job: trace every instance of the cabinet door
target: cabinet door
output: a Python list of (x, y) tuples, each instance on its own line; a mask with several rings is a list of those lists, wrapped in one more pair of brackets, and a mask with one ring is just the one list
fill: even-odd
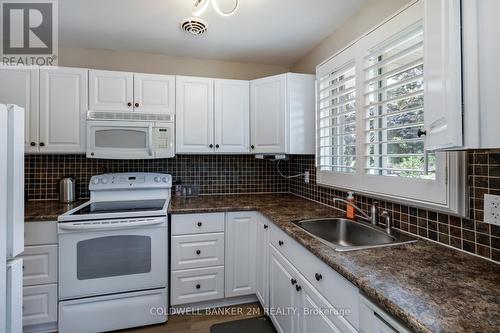
[(269, 306), (269, 275), (268, 277), (269, 269), (269, 223), (266, 219), (259, 215), (257, 217), (257, 229), (256, 252), (256, 294), (263, 307), (266, 308)]
[(134, 111), (158, 113), (158, 112), (171, 113), (171, 114), (175, 113), (175, 76), (148, 74), (142, 74), (134, 73)]
[(25, 152), (38, 152), (38, 140), (39, 134), (38, 130), (39, 104), (39, 69), (8, 66), (2, 66), (0, 69), (0, 103), (5, 104), (15, 104), (23, 108), (25, 112)]
[(296, 291), (297, 285), (298, 273), (291, 265), (272, 245), (269, 245), (270, 257), (270, 264), (269, 285), (270, 289), (269, 302), (269, 308), (272, 310), (269, 315), (272, 320), (275, 327), (279, 333), (298, 333), (298, 310), (298, 300), (299, 292)]
[(461, 37), (460, 0), (425, 0), (424, 21), (424, 122), (426, 133), (425, 145), (428, 150), (447, 148), (461, 147), (463, 143), (462, 118), (462, 78)]
[(255, 250), (257, 222), (256, 221), (256, 212), (239, 212), (235, 213), (226, 213), (226, 230), (225, 235), (226, 239), (225, 256), (225, 297), (230, 297), (255, 294), (255, 276), (256, 254)]
[(216, 152), (227, 153), (240, 153), (249, 152), (249, 133), (250, 129), (249, 112), (250, 107), (249, 103), (249, 81), (237, 80), (215, 80), (215, 142)]
[(251, 147), (253, 146), (252, 153), (286, 153), (286, 141), (285, 143), (286, 133), (286, 74), (251, 81)]
[(88, 70), (76, 68), (45, 68), (40, 70), (40, 151), (48, 153), (80, 153), (85, 152), (86, 120), (87, 104)]
[(176, 153), (208, 153), (214, 151), (214, 128), (213, 117), (214, 113), (213, 94), (213, 79), (206, 78), (188, 77), (176, 76)]
[(133, 73), (95, 70), (89, 70), (89, 109), (93, 111), (133, 111)]

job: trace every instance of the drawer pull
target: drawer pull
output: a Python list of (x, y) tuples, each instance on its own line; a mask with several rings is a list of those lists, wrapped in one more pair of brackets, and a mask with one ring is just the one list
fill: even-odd
[(196, 289), (200, 289), (201, 287), (200, 283), (199, 285), (198, 283), (196, 286)]
[(201, 254), (201, 250), (197, 249), (199, 250), (196, 250), (196, 254), (199, 255)]
[(285, 243), (281, 240), (278, 241), (279, 246), (283, 246), (284, 244)]
[(302, 288), (301, 287), (300, 285), (296, 285), (296, 291), (299, 292), (300, 292)]
[(322, 280), (322, 275), (319, 273), (315, 273), (315, 279), (318, 281)]
[(202, 226), (202, 222), (197, 222), (197, 226), (200, 227)]
[(268, 225), (264, 225), (264, 229), (268, 229)]
[(291, 279), (291, 284), (294, 285), (297, 283), (296, 279), (292, 278)]

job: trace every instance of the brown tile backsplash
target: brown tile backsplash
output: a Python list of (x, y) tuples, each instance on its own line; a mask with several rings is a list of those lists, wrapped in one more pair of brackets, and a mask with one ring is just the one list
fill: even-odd
[[(483, 202), (485, 193), (500, 195), (500, 150), (491, 151), (480, 150), (467, 152), (468, 164), (468, 185), (470, 218), (464, 218), (429, 210), (410, 207), (393, 202), (378, 200), (382, 208), (392, 213), (395, 228), (399, 229), (460, 249), (500, 262), (500, 226), (483, 223)], [(318, 186), (316, 182), (316, 174), (314, 166), (314, 156), (308, 155), (297, 155), (291, 157), (287, 164), (288, 171), (292, 174), (299, 173), (310, 170), (310, 184), (305, 184), (302, 178), (290, 179), (289, 188), (290, 192), (319, 202), (338, 207), (343, 208), (342, 204), (332, 202), (332, 198), (337, 197), (345, 198), (347, 193), (337, 189)], [(367, 196), (355, 195), (356, 201), (368, 213), (373, 199)]]
[[(333, 203), (332, 198), (337, 197), (346, 198), (346, 193), (341, 190), (318, 186), (316, 182), (316, 174), (314, 166), (314, 155), (293, 155), (288, 161), (280, 163), (282, 172), (286, 174), (302, 173), (307, 169), (310, 173), (310, 184), (305, 184), (302, 177), (289, 179), (281, 178), (276, 170), (276, 162), (258, 160), (249, 155), (178, 155), (172, 159), (144, 160), (110, 160), (88, 159), (83, 155), (26, 155), (25, 165), (26, 179), (25, 189), (28, 199), (35, 200), (58, 199), (57, 181), (64, 176), (74, 176), (77, 181), (77, 196), (81, 199), (89, 198), (88, 183), (92, 175), (108, 172), (160, 172), (172, 174), (174, 180), (180, 180), (185, 183), (199, 183), (201, 194), (269, 193), (288, 192), (342, 209), (343, 204)], [(467, 152), (468, 164), (468, 185), (470, 218), (464, 218), (435, 211), (408, 206), (394, 201), (380, 201), (381, 208), (392, 213), (395, 228), (500, 262), (500, 227), (483, 223), (483, 198), (486, 193), (500, 195), (500, 150), (491, 151), (480, 150)], [(367, 213), (374, 199), (367, 196), (356, 194), (356, 201)]]
[(88, 185), (91, 176), (108, 172), (158, 172), (172, 174), (174, 182), (179, 179), (184, 183), (195, 183), (200, 185), (200, 194), (262, 193), (288, 192), (288, 181), (280, 177), (276, 172), (273, 164), (267, 161), (259, 160), (249, 155), (178, 155), (174, 158), (170, 159), (140, 160), (113, 160), (89, 159), (82, 155), (25, 155), (25, 191), (29, 200), (45, 200), (58, 198), (57, 184), (59, 179), (66, 176), (73, 176), (76, 180), (76, 192), (79, 199), (89, 198)]

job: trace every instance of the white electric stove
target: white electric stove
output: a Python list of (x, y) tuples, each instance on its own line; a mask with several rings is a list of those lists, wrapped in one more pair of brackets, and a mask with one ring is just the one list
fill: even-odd
[(165, 322), (167, 318), (168, 238), (168, 224), (167, 211), (171, 195), (172, 180), (170, 175), (154, 173), (116, 173), (95, 176), (91, 178), (89, 186), (91, 197), (89, 201), (62, 215), (58, 218), (59, 250), (59, 331), (63, 333), (68, 332), (100, 332)]

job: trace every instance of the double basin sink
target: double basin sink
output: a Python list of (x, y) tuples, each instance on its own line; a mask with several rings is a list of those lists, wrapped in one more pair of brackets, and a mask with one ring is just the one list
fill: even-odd
[(417, 240), (404, 234), (392, 231), (390, 235), (382, 228), (364, 222), (341, 218), (325, 218), (321, 219), (311, 219), (292, 222), (309, 234), (326, 244), (332, 247), (337, 251), (351, 251), (356, 250), (391, 246), (409, 243), (416, 242)]

